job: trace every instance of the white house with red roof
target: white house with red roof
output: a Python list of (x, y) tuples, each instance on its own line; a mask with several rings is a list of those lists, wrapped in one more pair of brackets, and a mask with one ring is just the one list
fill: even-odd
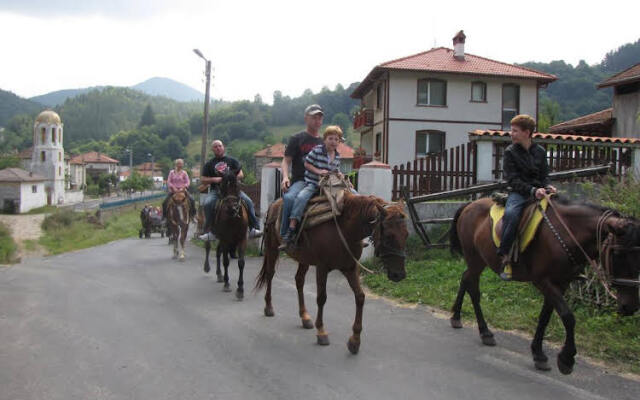
[(528, 114), (538, 119), (538, 89), (557, 79), (554, 75), (465, 53), (464, 48), (466, 37), (461, 30), (453, 39), (454, 49), (442, 47), (376, 65), (350, 96), (361, 100), (362, 110), (355, 118), (354, 127), (361, 134), (361, 146), (367, 153), (388, 164), (395, 165), (468, 142), (468, 132), (479, 129), (484, 130), (510, 129), (509, 119), (518, 114)]

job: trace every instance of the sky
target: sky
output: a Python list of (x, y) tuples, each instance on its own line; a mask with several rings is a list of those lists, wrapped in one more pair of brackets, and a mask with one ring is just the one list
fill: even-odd
[(192, 52), (197, 47), (213, 64), (211, 97), (229, 100), (252, 99), (257, 94), (270, 103), (275, 89), (295, 98), (308, 88), (316, 92), (324, 86), (331, 88), (363, 80), (376, 64), (441, 46), (452, 47), (452, 37), (462, 28), (467, 36), (465, 52), (509, 63), (562, 60), (574, 65), (583, 60), (590, 64), (598, 64), (607, 52), (640, 38), (640, 2), (611, 0), (606, 2), (541, 0), (533, 2), (497, 1), (431, 1), (325, 0), (320, 2), (277, 0), (266, 1), (240, 0), (223, 1), (215, 0), (0, 0), (0, 88), (26, 98), (58, 90), (102, 85), (129, 86), (157, 76), (171, 78), (204, 92), (204, 62)]

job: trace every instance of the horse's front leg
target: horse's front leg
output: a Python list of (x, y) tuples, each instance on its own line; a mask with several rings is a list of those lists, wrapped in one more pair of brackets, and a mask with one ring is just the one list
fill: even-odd
[(545, 297), (545, 301), (549, 301), (551, 303), (561, 319), (565, 329), (565, 342), (557, 358), (557, 364), (560, 372), (566, 375), (572, 373), (575, 360), (576, 351), (574, 334), (575, 322), (575, 317), (564, 299), (563, 295), (566, 288), (564, 287), (560, 288), (547, 280), (540, 284), (539, 288)]
[(543, 350), (543, 340), (545, 331), (553, 311), (553, 306), (549, 300), (545, 297), (544, 303), (540, 313), (537, 328), (531, 345), (531, 349), (535, 366), (537, 369), (545, 371), (551, 370), (551, 368), (548, 364), (548, 358)]
[(188, 224), (186, 224), (181, 226), (180, 233), (180, 244), (179, 261), (185, 261), (185, 241), (187, 236), (188, 230)]
[(218, 244), (216, 248), (216, 270), (217, 282), (221, 283), (222, 281), (223, 283), (223, 277), (221, 271), (221, 261), (222, 249), (220, 244), (218, 242)]
[(227, 246), (224, 246), (223, 249), (222, 254), (223, 258), (224, 274), (224, 285), (223, 289), (226, 293), (231, 291), (229, 281), (228, 267), (229, 265), (229, 257), (228, 250)]
[(356, 314), (353, 326), (353, 334), (349, 339), (347, 343), (347, 347), (352, 354), (356, 354), (358, 353), (361, 341), (360, 336), (362, 329), (362, 322), (363, 308), (365, 299), (365, 295), (360, 285), (359, 277), (357, 274), (357, 269), (354, 264), (354, 268), (348, 271), (342, 271), (354, 293), (356, 308)]
[(204, 271), (205, 273), (209, 273), (210, 269), (209, 258), (210, 251), (211, 249), (211, 245), (209, 241), (206, 241), (205, 244), (205, 256)]
[(305, 304), (304, 297), (304, 286), (306, 274), (310, 265), (299, 263), (297, 272), (295, 278), (298, 295), (299, 307), (299, 313), (302, 323), (303, 328), (308, 329), (313, 329), (313, 323), (311, 318), (307, 311)]
[(238, 300), (242, 300), (244, 296), (244, 287), (243, 274), (245, 263), (244, 254), (245, 256), (245, 249), (246, 245), (237, 246), (238, 264), (239, 272), (239, 276), (237, 284), (238, 286), (236, 292), (236, 297)]
[(317, 301), (318, 310), (317, 311), (317, 316), (315, 325), (317, 330), (317, 343), (320, 345), (328, 345), (330, 344), (327, 332), (325, 331), (323, 321), (323, 308), (326, 302), (327, 297), (326, 290), (326, 285), (328, 272), (328, 268), (325, 266), (316, 266)]
[[(173, 241), (173, 259), (177, 259), (178, 257), (178, 240), (177, 236), (174, 231)], [(177, 227), (173, 230), (176, 231), (177, 231)]]

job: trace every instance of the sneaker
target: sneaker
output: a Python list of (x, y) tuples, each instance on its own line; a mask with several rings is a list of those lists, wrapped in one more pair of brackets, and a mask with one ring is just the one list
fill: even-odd
[(216, 238), (214, 234), (210, 232), (208, 232), (204, 234), (199, 236), (199, 240), (200, 239), (204, 241), (212, 241), (216, 240)]
[(251, 228), (249, 234), (249, 238), (257, 238), (262, 236), (263, 234), (264, 233), (260, 230), (256, 228)]

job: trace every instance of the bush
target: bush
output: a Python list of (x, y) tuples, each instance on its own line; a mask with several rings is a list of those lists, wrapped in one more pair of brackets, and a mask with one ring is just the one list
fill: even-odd
[(42, 228), (46, 231), (53, 232), (62, 228), (71, 226), (73, 222), (82, 218), (82, 214), (77, 214), (73, 211), (69, 210), (60, 210), (46, 217), (45, 218), (42, 223)]
[(12, 262), (14, 256), (16, 251), (17, 247), (11, 236), (8, 228), (4, 224), (0, 223), (0, 263), (7, 263)]
[(626, 181), (620, 182), (611, 177), (608, 181), (599, 187), (600, 190), (595, 194), (595, 200), (605, 206), (613, 208), (627, 215), (636, 217), (640, 217), (640, 182), (630, 179)]

